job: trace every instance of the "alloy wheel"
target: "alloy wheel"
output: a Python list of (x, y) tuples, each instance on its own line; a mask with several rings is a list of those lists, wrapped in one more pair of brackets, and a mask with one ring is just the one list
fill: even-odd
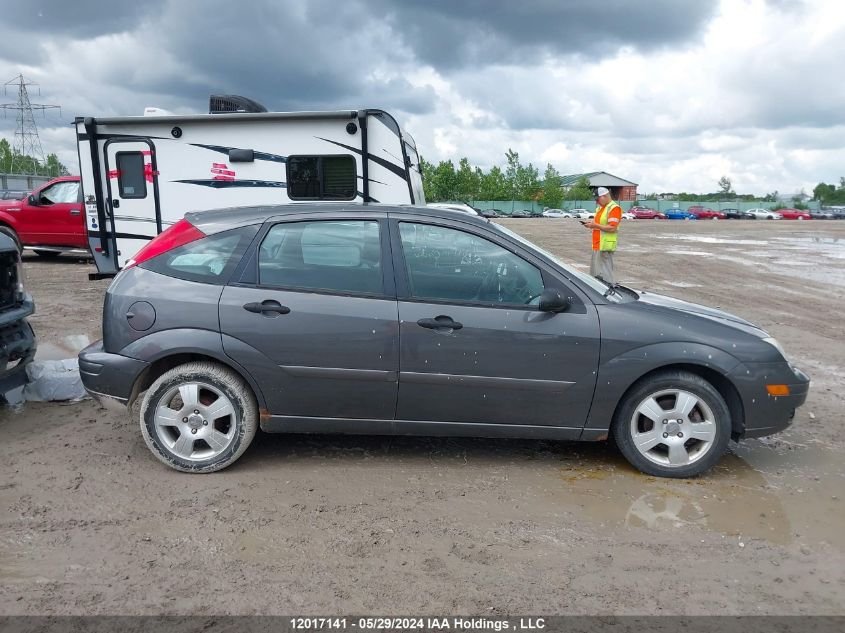
[(201, 461), (216, 457), (225, 451), (233, 443), (237, 430), (237, 414), (232, 403), (224, 393), (215, 387), (206, 383), (196, 382), (187, 382), (173, 387), (166, 392), (159, 401), (154, 413), (155, 429), (156, 434), (164, 446), (176, 456), (189, 461)]
[(712, 410), (702, 398), (691, 392), (681, 389), (666, 389), (649, 395), (637, 405), (630, 421), (630, 431), (634, 446), (648, 460), (661, 466), (676, 467), (687, 466), (701, 459), (710, 450), (717, 438), (717, 424)]

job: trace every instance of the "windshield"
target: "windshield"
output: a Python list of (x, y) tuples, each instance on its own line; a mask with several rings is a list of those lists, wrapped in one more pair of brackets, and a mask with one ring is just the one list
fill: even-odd
[[(566, 271), (566, 273), (582, 282), (598, 293), (604, 295), (610, 285), (576, 269), (572, 264), (566, 263), (556, 256), (526, 239), (518, 234), (501, 225), (491, 222), (491, 226), (525, 246), (545, 256), (557, 264)], [(613, 301), (615, 296), (612, 293), (608, 298)]]

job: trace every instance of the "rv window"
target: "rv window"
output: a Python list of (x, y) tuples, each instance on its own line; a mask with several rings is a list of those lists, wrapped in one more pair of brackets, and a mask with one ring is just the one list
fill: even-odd
[(133, 152), (117, 152), (116, 158), (118, 177), (119, 196), (124, 199), (139, 198), (145, 198), (147, 194), (146, 189), (146, 183), (144, 169), (144, 161), (143, 154), (139, 151)]
[(323, 221), (286, 223), (278, 224), (269, 231), (259, 250), (259, 280), (262, 285), (351, 293), (382, 293), (383, 287), (380, 260), (380, 242), (378, 221)]
[(291, 200), (353, 200), (356, 196), (356, 165), (354, 157), (347, 155), (337, 156), (290, 156), (287, 161), (287, 175), (288, 195)]

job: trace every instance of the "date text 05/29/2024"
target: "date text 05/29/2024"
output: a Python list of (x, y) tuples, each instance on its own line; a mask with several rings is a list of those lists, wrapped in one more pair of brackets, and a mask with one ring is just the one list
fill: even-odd
[(315, 617), (311, 617), (294, 617), (290, 619), (291, 629), (305, 631), (328, 630), (346, 630), (350, 629), (388, 631), (394, 630), (401, 631), (415, 630), (428, 631), (528, 631), (545, 629), (545, 618), (529, 617), (509, 618), (475, 617)]

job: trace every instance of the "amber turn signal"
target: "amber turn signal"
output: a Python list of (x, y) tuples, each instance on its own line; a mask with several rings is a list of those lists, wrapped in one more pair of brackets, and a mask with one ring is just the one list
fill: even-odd
[(789, 386), (781, 384), (771, 384), (766, 386), (769, 395), (776, 396), (788, 396), (790, 393)]

